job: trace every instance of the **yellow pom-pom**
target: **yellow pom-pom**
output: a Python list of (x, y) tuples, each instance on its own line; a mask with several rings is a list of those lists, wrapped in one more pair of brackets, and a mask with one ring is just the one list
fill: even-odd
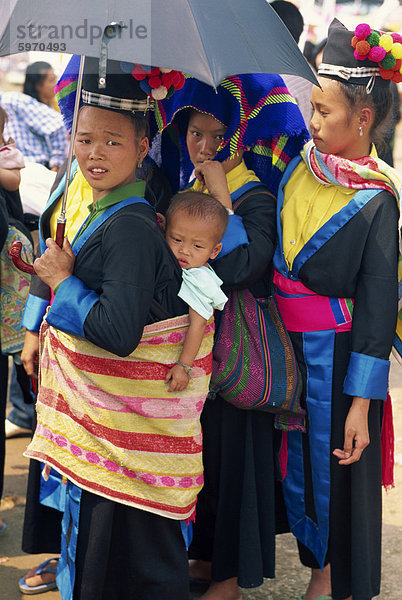
[(388, 52), (390, 51), (393, 45), (393, 40), (391, 36), (387, 34), (382, 34), (379, 40), (379, 45), (382, 47)]
[(397, 59), (402, 59), (402, 44), (400, 43), (395, 43), (392, 48), (391, 50), (391, 54)]

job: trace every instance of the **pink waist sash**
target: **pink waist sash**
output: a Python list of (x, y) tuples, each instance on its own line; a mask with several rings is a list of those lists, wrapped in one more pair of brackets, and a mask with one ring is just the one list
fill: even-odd
[(301, 332), (332, 330), (339, 332), (351, 330), (354, 299), (346, 298), (335, 298), (318, 295), (298, 281), (294, 281), (275, 271), (273, 281), (276, 287), (275, 296), (281, 316), (288, 331)]

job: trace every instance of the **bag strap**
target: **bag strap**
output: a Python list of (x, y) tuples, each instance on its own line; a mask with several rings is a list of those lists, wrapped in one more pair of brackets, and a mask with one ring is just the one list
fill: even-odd
[[(150, 313), (159, 321), (165, 320), (171, 317), (163, 306), (153, 297), (150, 307)], [(135, 215), (146, 223), (155, 231), (159, 231), (161, 235), (163, 235), (158, 224), (154, 221), (144, 214), (139, 213)]]
[(245, 184), (236, 190), (231, 194), (233, 209), (236, 211), (241, 204), (245, 200), (253, 194), (253, 190), (257, 187), (261, 187), (266, 188), (265, 191), (261, 192), (276, 200), (275, 196), (271, 193), (269, 189), (265, 184), (261, 182), (252, 181)]

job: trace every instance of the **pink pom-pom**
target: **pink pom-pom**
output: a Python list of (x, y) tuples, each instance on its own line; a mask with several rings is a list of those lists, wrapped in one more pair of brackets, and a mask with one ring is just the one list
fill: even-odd
[(394, 43), (402, 43), (402, 36), (400, 34), (396, 33), (392, 33), (390, 34), (393, 39)]
[(366, 38), (369, 34), (370, 36), (371, 30), (372, 32), (370, 25), (366, 23), (363, 23), (358, 25), (355, 29), (355, 36), (361, 40), (367, 39)]
[(360, 55), (355, 49), (354, 54), (354, 56), (356, 59), (361, 61), (366, 59), (367, 57), (367, 55)]
[(368, 56), (369, 60), (373, 61), (374, 62), (378, 62), (382, 60), (385, 56), (386, 52), (384, 48), (379, 46), (376, 46), (372, 48), (371, 49)]

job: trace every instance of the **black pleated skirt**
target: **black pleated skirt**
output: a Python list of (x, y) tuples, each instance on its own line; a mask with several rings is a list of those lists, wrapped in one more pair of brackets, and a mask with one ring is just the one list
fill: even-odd
[(275, 536), (276, 528), (275, 515), (276, 487), (275, 483), (276, 467), (275, 454), (281, 437), (273, 426), (273, 415), (261, 411), (239, 410), (219, 397), (206, 401), (201, 419), (203, 430), (203, 451), (205, 474), (205, 485), (198, 497), (194, 537), (189, 554), (191, 558), (212, 561), (212, 577), (214, 581), (222, 581), (237, 576), (239, 585), (246, 588), (257, 587), (263, 583), (263, 578), (273, 578), (275, 569)]
[[(22, 541), (22, 550), (27, 553), (31, 554), (50, 553), (59, 554), (61, 546), (61, 529), (62, 513), (56, 509), (45, 506), (39, 503), (41, 475), (43, 466), (39, 461), (30, 459), (29, 463), (29, 467), (23, 528)], [(33, 431), (35, 431), (36, 425), (36, 413), (35, 411), (33, 422)]]
[(179, 521), (170, 519), (108, 500), (84, 490), (81, 497), (78, 539), (75, 565), (76, 573), (73, 600), (182, 600), (188, 600), (189, 594), (187, 553)]
[(30, 460), (27, 488), (22, 541), (22, 550), (27, 553), (33, 554), (42, 553), (50, 553), (59, 554), (61, 545), (61, 527), (62, 513), (55, 509), (40, 504), (39, 499), (42, 464), (35, 460)]

